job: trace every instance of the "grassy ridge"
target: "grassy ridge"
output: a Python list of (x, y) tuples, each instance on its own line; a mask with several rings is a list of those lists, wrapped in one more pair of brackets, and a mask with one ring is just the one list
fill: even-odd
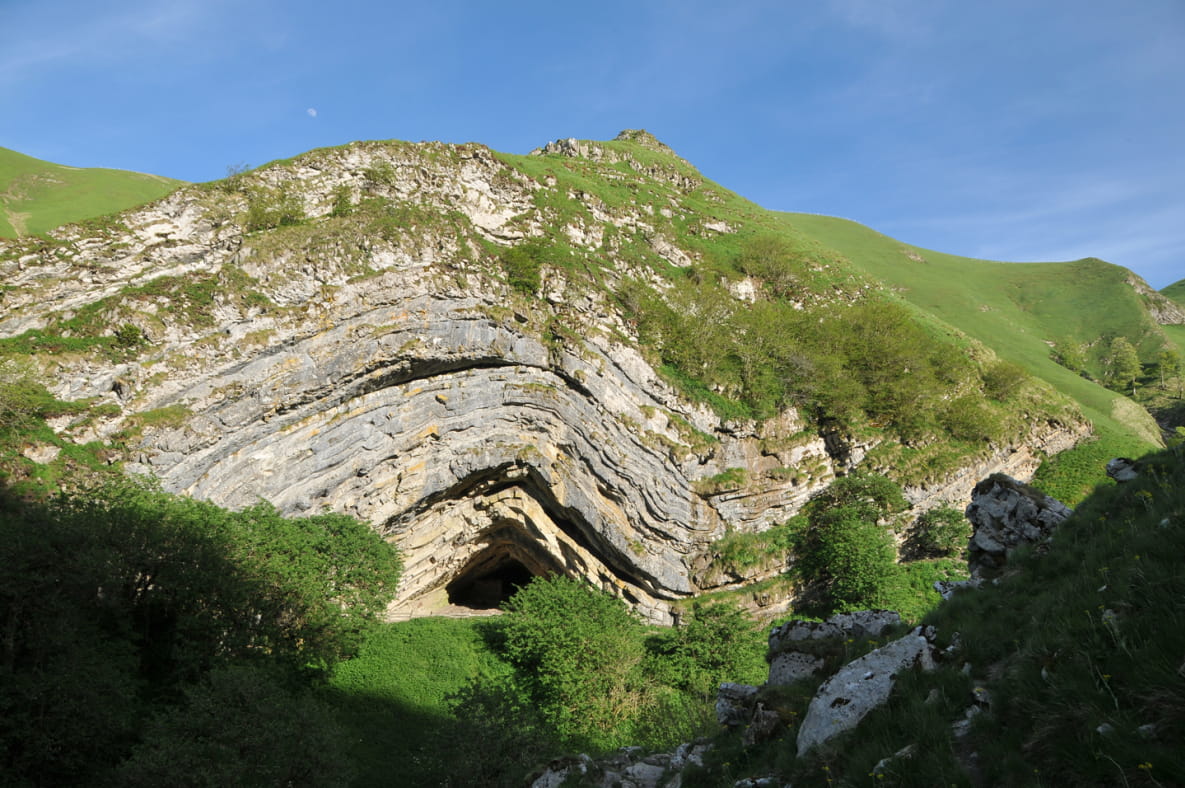
[(15, 237), (43, 233), (60, 225), (117, 212), (158, 199), (177, 188), (183, 182), (159, 176), (112, 169), (89, 168), (81, 169), (45, 162), (5, 148), (0, 148), (0, 237)]
[(1163, 295), (1180, 304), (1185, 305), (1185, 279), (1183, 279), (1165, 288), (1160, 291)]
[(1123, 397), (1057, 364), (1051, 357), (1051, 344), (1071, 343), (1087, 347), (1088, 370), (1098, 377), (1111, 337), (1129, 337), (1149, 362), (1165, 340), (1165, 332), (1151, 320), (1134, 290), (1125, 284), (1126, 269), (1093, 258), (1065, 263), (1018, 264), (983, 261), (914, 248), (849, 220), (802, 214), (784, 214), (786, 224), (844, 253), (855, 265), (895, 290), (905, 300), (987, 344), (1002, 358), (1017, 363), (1077, 401), (1098, 431), (1118, 436), (1130, 436), (1131, 449), (1151, 447), (1154, 431), (1137, 409), (1124, 408)]

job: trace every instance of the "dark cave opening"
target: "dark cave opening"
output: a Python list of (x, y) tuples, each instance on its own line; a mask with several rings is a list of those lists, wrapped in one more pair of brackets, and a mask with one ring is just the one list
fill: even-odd
[(521, 587), (528, 583), (536, 575), (522, 563), (508, 556), (504, 556), (494, 566), (484, 565), (464, 573), (449, 583), (446, 588), (449, 604), (476, 609), (490, 609), (499, 608)]

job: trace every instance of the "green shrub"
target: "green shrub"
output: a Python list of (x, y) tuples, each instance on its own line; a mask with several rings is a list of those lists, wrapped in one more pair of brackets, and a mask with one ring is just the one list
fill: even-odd
[(510, 598), (503, 618), (504, 652), (523, 678), (526, 687), (550, 722), (565, 740), (598, 749), (626, 744), (623, 736), (637, 705), (642, 678), (639, 668), (645, 651), (639, 634), (640, 622), (622, 601), (592, 588), (580, 581), (558, 576), (550, 579), (536, 578)]
[(1001, 428), (994, 415), (978, 395), (969, 394), (957, 398), (948, 403), (939, 416), (939, 421), (950, 436), (958, 440), (970, 442), (988, 442), (998, 437)]
[(541, 240), (532, 240), (504, 249), (499, 257), (509, 285), (518, 292), (531, 295), (537, 292), (541, 283), (541, 269), (546, 256), (547, 247)]
[[(286, 519), (265, 503), (237, 513), (162, 492), (143, 483), (122, 479), (78, 495), (62, 495), (47, 503), (16, 502), (0, 495), (0, 619), (6, 628), (0, 652), (0, 772), (17, 784), (109, 784), (105, 776), (136, 742), (144, 722), (157, 711), (165, 716), (159, 738), (146, 740), (144, 757), (157, 764), (191, 755), (186, 742), (186, 714), (169, 711), (188, 687), (226, 701), (226, 689), (211, 673), (246, 665), (297, 686), (352, 651), (392, 595), (399, 572), (398, 554), (368, 526), (338, 514)], [(249, 716), (238, 718), (241, 757), (266, 763), (275, 745)], [(259, 683), (229, 678), (233, 687)], [(287, 708), (300, 718), (301, 701)], [(201, 725), (218, 728), (208, 716)]]
[(247, 192), (248, 207), (244, 223), (246, 232), (251, 232), (298, 224), (305, 220), (303, 205), (298, 194), (285, 188), (271, 189), (264, 187), (255, 187)]
[(443, 778), (439, 785), (459, 788), (473, 786), (494, 788), (523, 784), (527, 770), (561, 751), (564, 747), (556, 738), (556, 732), (529, 695), (510, 678), (492, 681), (472, 682), (448, 698), (455, 723), (438, 729), (439, 739), (433, 743), (434, 755), (442, 761), (433, 769)]
[(805, 507), (808, 525), (802, 532), (796, 549), (799, 570), (806, 579), (824, 585), (830, 608), (854, 609), (884, 604), (887, 591), (897, 572), (895, 542), (889, 529), (881, 525), (881, 521), (903, 511), (908, 505), (899, 487), (890, 480), (877, 474), (858, 472), (836, 480)]
[(344, 184), (340, 184), (332, 190), (332, 200), (330, 214), (333, 217), (342, 217), (350, 215), (354, 209), (351, 199), (351, 193), (349, 187)]
[(878, 524), (863, 517), (859, 509), (852, 507), (840, 507), (820, 515), (813, 524), (817, 540), (813, 562), (829, 580), (828, 588), (834, 607), (850, 609), (881, 606), (884, 602), (885, 592), (897, 569), (895, 547), (891, 534)]
[(1018, 393), (1029, 376), (1022, 367), (1011, 362), (1000, 360), (987, 367), (983, 372), (984, 394), (991, 399), (1002, 402), (1010, 399)]
[(130, 323), (126, 323), (119, 327), (115, 333), (115, 343), (117, 347), (127, 350), (133, 350), (148, 344), (148, 341), (140, 327)]
[(676, 627), (653, 637), (649, 645), (648, 674), (664, 685), (687, 691), (696, 697), (713, 695), (718, 684), (725, 681), (759, 684), (768, 670), (764, 658), (766, 648), (764, 630), (737, 606), (724, 602), (696, 602), (688, 615)]
[(118, 785), (152, 787), (165, 785), (204, 786), (308, 786), (348, 786), (351, 770), (345, 749), (344, 733), (328, 705), (314, 698), (308, 691), (283, 686), (273, 673), (253, 667), (236, 666), (214, 671), (201, 682), (184, 690), (185, 702), (154, 718), (130, 758), (118, 767)]
[(915, 537), (918, 546), (922, 551), (936, 555), (950, 555), (959, 553), (966, 548), (971, 529), (969, 522), (961, 511), (948, 507), (940, 507), (926, 512), (919, 517)]

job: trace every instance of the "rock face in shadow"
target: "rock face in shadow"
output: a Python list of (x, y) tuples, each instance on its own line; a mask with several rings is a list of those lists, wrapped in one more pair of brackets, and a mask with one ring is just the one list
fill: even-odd
[(1054, 528), (1073, 513), (1070, 508), (1030, 486), (1003, 474), (995, 474), (975, 486), (966, 514), (974, 529), (968, 548), (968, 565), (973, 580), (989, 579), (999, 576), (1006, 564), (1009, 553), (1020, 545), (1039, 543), (1048, 538)]

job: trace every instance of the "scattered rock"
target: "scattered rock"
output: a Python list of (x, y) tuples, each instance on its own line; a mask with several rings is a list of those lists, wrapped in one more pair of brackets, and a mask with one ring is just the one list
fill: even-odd
[(783, 784), (781, 780), (775, 776), (763, 776), (761, 777), (750, 777), (739, 780), (734, 783), (734, 788), (782, 788)]
[(824, 662), (822, 658), (795, 651), (785, 651), (775, 655), (771, 660), (767, 685), (772, 686), (784, 686), (813, 675), (823, 666)]
[(901, 623), (900, 615), (896, 611), (884, 610), (861, 610), (846, 613), (836, 614), (821, 622), (813, 622), (797, 620), (788, 622), (771, 630), (769, 638), (769, 646), (771, 653), (791, 649), (795, 642), (806, 640), (815, 640), (828, 638), (851, 639), (880, 636), (888, 629)]
[(950, 599), (953, 594), (957, 591), (965, 589), (974, 589), (979, 588), (982, 584), (981, 578), (969, 578), (971, 579), (960, 581), (937, 581), (932, 585), (944, 600)]
[(61, 451), (60, 447), (48, 444), (37, 444), (23, 449), (21, 454), (28, 459), (39, 464), (47, 464), (54, 461), (59, 455)]
[(932, 648), (919, 627), (906, 636), (879, 648), (849, 663), (821, 686), (809, 706), (797, 736), (797, 751), (800, 756), (838, 734), (853, 728), (872, 710), (886, 701), (898, 675), (905, 670), (918, 666), (925, 670), (933, 669)]
[(1122, 483), (1134, 480), (1139, 477), (1139, 474), (1136, 461), (1126, 458), (1116, 458), (1109, 461), (1106, 466), (1106, 474), (1117, 482)]
[(978, 714), (982, 713), (982, 709), (978, 706), (973, 705), (966, 709), (962, 718), (952, 724), (952, 729), (953, 735), (957, 738), (963, 738), (969, 733), (972, 721)]
[(752, 746), (760, 742), (768, 740), (782, 725), (781, 717), (776, 711), (765, 708), (763, 704), (758, 703), (752, 715), (751, 720), (743, 735), (743, 742), (746, 747)]
[(721, 684), (718, 690), (715, 708), (717, 720), (721, 725), (728, 727), (737, 727), (747, 724), (752, 716), (758, 690), (756, 686), (726, 682)]
[(893, 761), (898, 760), (907, 760), (912, 758), (916, 752), (917, 748), (915, 744), (909, 744), (892, 755), (882, 759), (873, 768), (872, 773), (878, 779), (883, 777), (889, 770)]
[(593, 759), (584, 754), (574, 757), (566, 757), (554, 760), (545, 768), (544, 772), (530, 783), (531, 788), (559, 788), (575, 775), (587, 775)]

